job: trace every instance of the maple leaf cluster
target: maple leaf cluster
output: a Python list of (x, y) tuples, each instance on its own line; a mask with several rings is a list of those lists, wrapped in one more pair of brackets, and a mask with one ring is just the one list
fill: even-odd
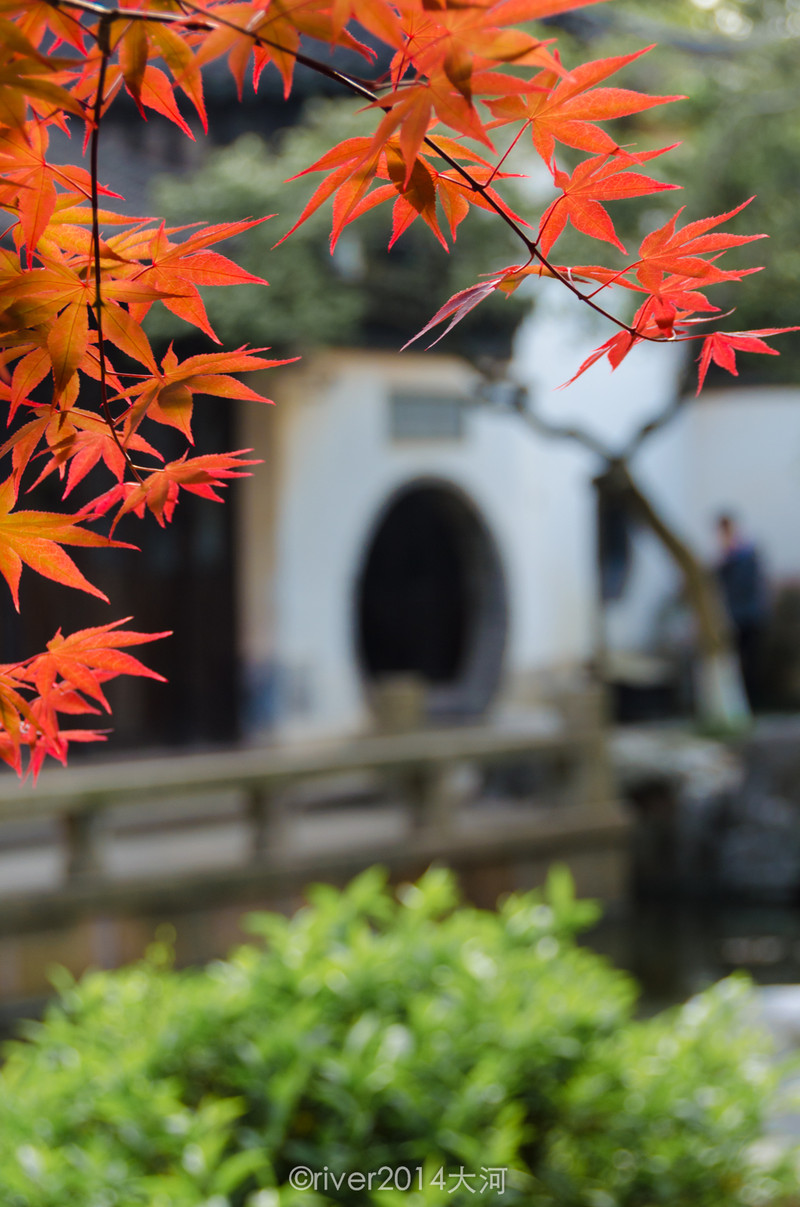
[(124, 651), (125, 647), (168, 637), (169, 633), (145, 634), (119, 628), (126, 620), (79, 631), (64, 638), (59, 630), (48, 644), (46, 651), (21, 663), (0, 665), (0, 758), (20, 774), (23, 770), (22, 752), (28, 753), (28, 768), (36, 777), (46, 757), (50, 756), (65, 764), (70, 742), (86, 743), (105, 740), (105, 731), (94, 729), (63, 729), (60, 716), (100, 714), (97, 704), (110, 711), (102, 686), (104, 682), (120, 674), (142, 676), (163, 681), (163, 677)]
[[(251, 466), (247, 451), (191, 456), (193, 399), (198, 394), (268, 403), (238, 376), (282, 363), (245, 347), (179, 359), (172, 347), (157, 359), (142, 325), (151, 306), (161, 305), (217, 343), (199, 288), (265, 282), (242, 269), (214, 247), (265, 219), (170, 229), (156, 219), (122, 217), (111, 208), (116, 194), (97, 179), (98, 148), (104, 116), (117, 97), (127, 92), (143, 115), (156, 111), (192, 138), (188, 106), (206, 129), (202, 68), (225, 56), (240, 93), (249, 69), (255, 88), (269, 64), (279, 72), (288, 97), (298, 61), (337, 82), (375, 114), (374, 135), (344, 140), (306, 170), (324, 176), (291, 230), (332, 200), (331, 249), (347, 225), (375, 206), (392, 205), (390, 246), (419, 218), (447, 248), (473, 206), (492, 212), (518, 235), (524, 257), (447, 301), (419, 335), (448, 319), (451, 326), (493, 292), (512, 293), (528, 276), (551, 276), (616, 326), (615, 332), (577, 371), (605, 356), (615, 368), (638, 342), (700, 340), (700, 384), (711, 362), (736, 373), (735, 352), (774, 352), (764, 341), (778, 331), (696, 333), (717, 311), (705, 290), (755, 270), (720, 266), (722, 254), (755, 238), (719, 231), (737, 211), (679, 226), (680, 212), (645, 238), (630, 261), (606, 206), (675, 188), (641, 169), (670, 150), (620, 146), (607, 123), (681, 98), (649, 95), (607, 82), (646, 51), (565, 67), (544, 20), (582, 6), (579, 0), (206, 0), (121, 0), (116, 8), (86, 0), (0, 0), (0, 205), (7, 215), (6, 237), (0, 248), (0, 396), (8, 404), (7, 473), (0, 487), (0, 567), (16, 606), (23, 564), (58, 582), (97, 594), (64, 547), (109, 545), (122, 515), (151, 513), (161, 525), (170, 522), (182, 490), (219, 500), (218, 490)], [(62, 760), (69, 741), (96, 739), (96, 731), (61, 731), (58, 716), (106, 706), (101, 682), (119, 673), (152, 674), (121, 648), (151, 638), (110, 625), (51, 640), (46, 653), (0, 670), (0, 756), (19, 770), (24, 748), (35, 772), (47, 752)], [(66, 498), (96, 468), (109, 475), (110, 485), (75, 514), (27, 510), (19, 505), (20, 492), (57, 473)], [(552, 182), (552, 198), (537, 217), (517, 215), (502, 197), (503, 180), (530, 171), (536, 161)], [(619, 268), (557, 263), (557, 244), (568, 224), (626, 257)], [(361, 54), (369, 78), (354, 78), (307, 53), (309, 40)], [(87, 167), (52, 164), (46, 156), (53, 129), (84, 139)], [(188, 442), (184, 455), (166, 463), (158, 449), (158, 431), (175, 428)], [(631, 321), (616, 317), (605, 300), (612, 294), (640, 302)], [(526, 172), (510, 171), (512, 153)], [(507, 149), (495, 150), (496, 130)]]

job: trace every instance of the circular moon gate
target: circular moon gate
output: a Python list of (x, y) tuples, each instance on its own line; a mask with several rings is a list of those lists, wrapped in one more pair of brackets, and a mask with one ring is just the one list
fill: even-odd
[(474, 506), (459, 492), (447, 484), (426, 482), (407, 486), (390, 500), (371, 536), (357, 587), (358, 650), (364, 674), (370, 684), (397, 675), (417, 675), (428, 687), (428, 711), (435, 715), (477, 715), (486, 708), (499, 680), (506, 632), (507, 608), (503, 572), (493, 540)]

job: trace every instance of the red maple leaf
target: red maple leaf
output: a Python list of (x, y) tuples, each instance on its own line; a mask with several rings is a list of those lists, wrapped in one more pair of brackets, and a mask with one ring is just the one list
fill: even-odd
[(253, 449), (245, 449), (229, 453), (211, 454), (193, 458), (182, 457), (149, 474), (139, 482), (120, 483), (85, 507), (80, 514), (81, 519), (94, 519), (106, 514), (115, 506), (120, 505), (112, 525), (112, 532), (123, 515), (133, 512), (141, 518), (149, 509), (162, 527), (172, 519), (181, 488), (205, 498), (221, 502), (223, 498), (215, 492), (227, 484), (227, 480), (250, 475), (243, 467), (260, 463), (256, 460), (243, 460), (242, 457)]
[(47, 645), (47, 652), (33, 658), (26, 666), (25, 676), (36, 688), (40, 696), (46, 696), (53, 688), (59, 678), (73, 688), (96, 700), (110, 712), (108, 702), (102, 690), (101, 680), (121, 674), (147, 677), (164, 682), (164, 678), (130, 655), (122, 652), (122, 648), (158, 640), (171, 635), (167, 632), (149, 634), (119, 629), (130, 617), (101, 626), (85, 629), (64, 638), (59, 630)]
[(142, 302), (132, 301), (129, 312), (137, 324), (143, 320), (154, 300), (161, 299), (166, 307), (179, 317), (196, 326), (216, 342), (220, 343), (209, 321), (197, 286), (252, 284), (268, 285), (267, 281), (250, 273), (219, 253), (205, 250), (212, 244), (241, 233), (268, 219), (260, 218), (209, 226), (177, 243), (170, 242), (168, 235), (175, 232), (167, 229), (163, 223), (154, 231), (138, 231), (108, 239), (108, 245), (111, 250), (127, 256), (147, 255), (151, 262), (144, 265), (137, 263), (128, 276), (143, 290), (151, 290), (151, 299)]
[(132, 400), (131, 409), (125, 417), (126, 441), (144, 417), (177, 428), (192, 442), (191, 420), (194, 393), (226, 398), (255, 401), (271, 404), (272, 400), (256, 392), (232, 375), (293, 363), (297, 358), (274, 360), (261, 357), (256, 354), (267, 349), (237, 349), (233, 351), (193, 356), (180, 363), (171, 345), (162, 359), (161, 369), (137, 382), (119, 396)]
[(634, 114), (659, 105), (686, 98), (679, 96), (654, 96), (620, 88), (599, 88), (595, 86), (654, 47), (648, 47), (635, 53), (591, 62), (578, 66), (562, 77), (550, 72), (542, 72), (535, 81), (538, 89), (526, 95), (507, 95), (486, 102), (495, 117), (491, 127), (524, 121), (530, 125), (534, 146), (543, 160), (548, 164), (552, 161), (556, 140), (577, 149), (597, 154), (610, 154), (620, 149), (616, 140), (595, 123)]
[(571, 176), (556, 168), (552, 169), (555, 182), (563, 194), (549, 205), (542, 216), (539, 228), (539, 245), (543, 254), (547, 255), (569, 221), (578, 230), (598, 240), (609, 242), (625, 253), (625, 249), (618, 238), (612, 221), (602, 202), (640, 196), (681, 187), (659, 181), (631, 170), (640, 163), (660, 155), (672, 148), (664, 148), (634, 155), (626, 152), (620, 152), (611, 156), (603, 155), (584, 160), (576, 167)]
[[(717, 268), (714, 262), (718, 254), (730, 248), (767, 237), (763, 234), (751, 235), (737, 235), (719, 232), (712, 234), (707, 233), (737, 214), (752, 201), (752, 197), (735, 208), (723, 214), (693, 222), (677, 230), (676, 223), (684, 209), (679, 210), (665, 225), (647, 235), (641, 244), (636, 274), (642, 286), (650, 292), (657, 293), (666, 274), (672, 274), (709, 284), (731, 279), (732, 273)], [(709, 259), (703, 258), (709, 253), (716, 253)]]
[(120, 544), (79, 526), (80, 519), (72, 515), (34, 511), (10, 511), (17, 499), (17, 485), (12, 477), (0, 486), (0, 571), (9, 585), (15, 607), (19, 611), (18, 589), (23, 562), (42, 575), (68, 586), (83, 590), (108, 602), (107, 597), (87, 580), (62, 547), (66, 545), (105, 547)]
[(427, 333), (434, 327), (449, 318), (450, 322), (442, 333), (427, 347), (432, 347), (454, 328), (467, 314), (498, 288), (502, 279), (501, 277), (493, 277), (488, 280), (469, 287), (454, 294), (436, 313), (423, 328), (404, 345), (403, 350)]
[(735, 356), (737, 351), (745, 351), (773, 355), (779, 355), (777, 351), (764, 342), (764, 337), (768, 338), (783, 333), (800, 330), (797, 326), (783, 328), (769, 328), (743, 332), (715, 332), (706, 337), (699, 357), (698, 386), (696, 393), (700, 393), (709, 367), (712, 362), (734, 375), (738, 375)]

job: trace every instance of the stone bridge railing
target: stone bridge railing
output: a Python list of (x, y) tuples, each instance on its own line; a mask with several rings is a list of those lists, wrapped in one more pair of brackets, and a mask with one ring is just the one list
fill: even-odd
[[(0, 935), (99, 911), (164, 910), (238, 899), (292, 896), (311, 879), (341, 880), (376, 861), (398, 874), (414, 874), (436, 859), (457, 867), (567, 858), (572, 852), (623, 846), (627, 823), (615, 802), (596, 697), (588, 693), (575, 699), (553, 732), (485, 725), (362, 737), (343, 744), (296, 748), (241, 749), (71, 767), (42, 773), (38, 785), (20, 784), (11, 775), (0, 777)], [(181, 832), (180, 846), (190, 855), (195, 836), (216, 825), (235, 838), (239, 857), (215, 864), (206, 851), (202, 868), (178, 858), (167, 868), (149, 867), (142, 841), (156, 854), (166, 832)], [(16, 850), (38, 844), (48, 848), (55, 871), (48, 883), (4, 885), (2, 867)], [(486, 776), (491, 767), (532, 767), (538, 791), (514, 803), (487, 796)], [(137, 835), (140, 867), (130, 867), (120, 853), (109, 862), (108, 849)], [(384, 814), (394, 820), (384, 833), (375, 833), (374, 818)], [(310, 811), (317, 817), (316, 840), (308, 837)], [(361, 797), (359, 814), (348, 787), (356, 783)]]

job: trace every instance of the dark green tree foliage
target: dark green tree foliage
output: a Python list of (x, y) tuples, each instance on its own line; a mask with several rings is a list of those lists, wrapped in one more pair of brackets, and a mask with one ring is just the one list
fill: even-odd
[[(386, 247), (386, 216), (379, 210), (371, 211), (344, 232), (332, 257), (329, 251), (330, 207), (324, 207), (278, 247), (274, 247), (294, 222), (319, 179), (313, 175), (293, 179), (340, 139), (364, 134), (370, 130), (370, 115), (354, 111), (351, 102), (310, 101), (301, 124), (282, 131), (268, 143), (255, 134), (244, 135), (229, 147), (211, 152), (198, 174), (187, 177), (161, 177), (155, 184), (156, 205), (170, 223), (180, 224), (188, 213), (204, 221), (221, 222), (246, 214), (275, 216), (227, 245), (237, 262), (270, 282), (270, 290), (248, 285), (225, 291), (205, 290), (204, 297), (211, 322), (225, 344), (249, 343), (290, 352), (324, 344), (398, 348), (431, 317), (431, 300), (474, 283), (480, 274), (512, 262), (518, 253), (512, 234), (491, 214), (475, 213), (460, 227), (455, 252), (449, 255), (420, 223), (409, 228), (389, 254)], [(522, 300), (494, 296), (442, 343), (442, 351), (507, 356), (513, 331), (526, 310)], [(189, 329), (164, 310), (152, 314), (151, 334), (178, 338)]]
[[(635, 994), (631, 980), (573, 941), (573, 933), (596, 916), (593, 907), (575, 902), (566, 872), (552, 872), (546, 895), (511, 896), (497, 914), (457, 907), (451, 875), (435, 870), (394, 898), (373, 870), (342, 892), (319, 887), (292, 920), (268, 913), (253, 917), (250, 927), (264, 939), (202, 969), (173, 973), (159, 947), (143, 965), (65, 983), (44, 1024), (28, 1025), (28, 1041), (10, 1045), (0, 1087), (0, 1202), (6, 1207), (316, 1207), (329, 1203), (422, 1207), (472, 1203), (512, 1207), (788, 1207), (793, 1183), (773, 1157), (755, 1167), (748, 1147), (759, 1137), (775, 1080), (760, 1043), (744, 1026), (748, 989), (742, 981), (726, 981), (677, 1011), (646, 1022), (631, 1021)], [(289, 1171), (302, 1164), (317, 1174), (409, 1170), (412, 1188), (372, 1192), (318, 1183), (318, 1193), (290, 1188)], [(481, 1169), (507, 1167), (505, 1193), (481, 1191)], [(457, 1191), (451, 1178), (462, 1168), (475, 1179)]]

